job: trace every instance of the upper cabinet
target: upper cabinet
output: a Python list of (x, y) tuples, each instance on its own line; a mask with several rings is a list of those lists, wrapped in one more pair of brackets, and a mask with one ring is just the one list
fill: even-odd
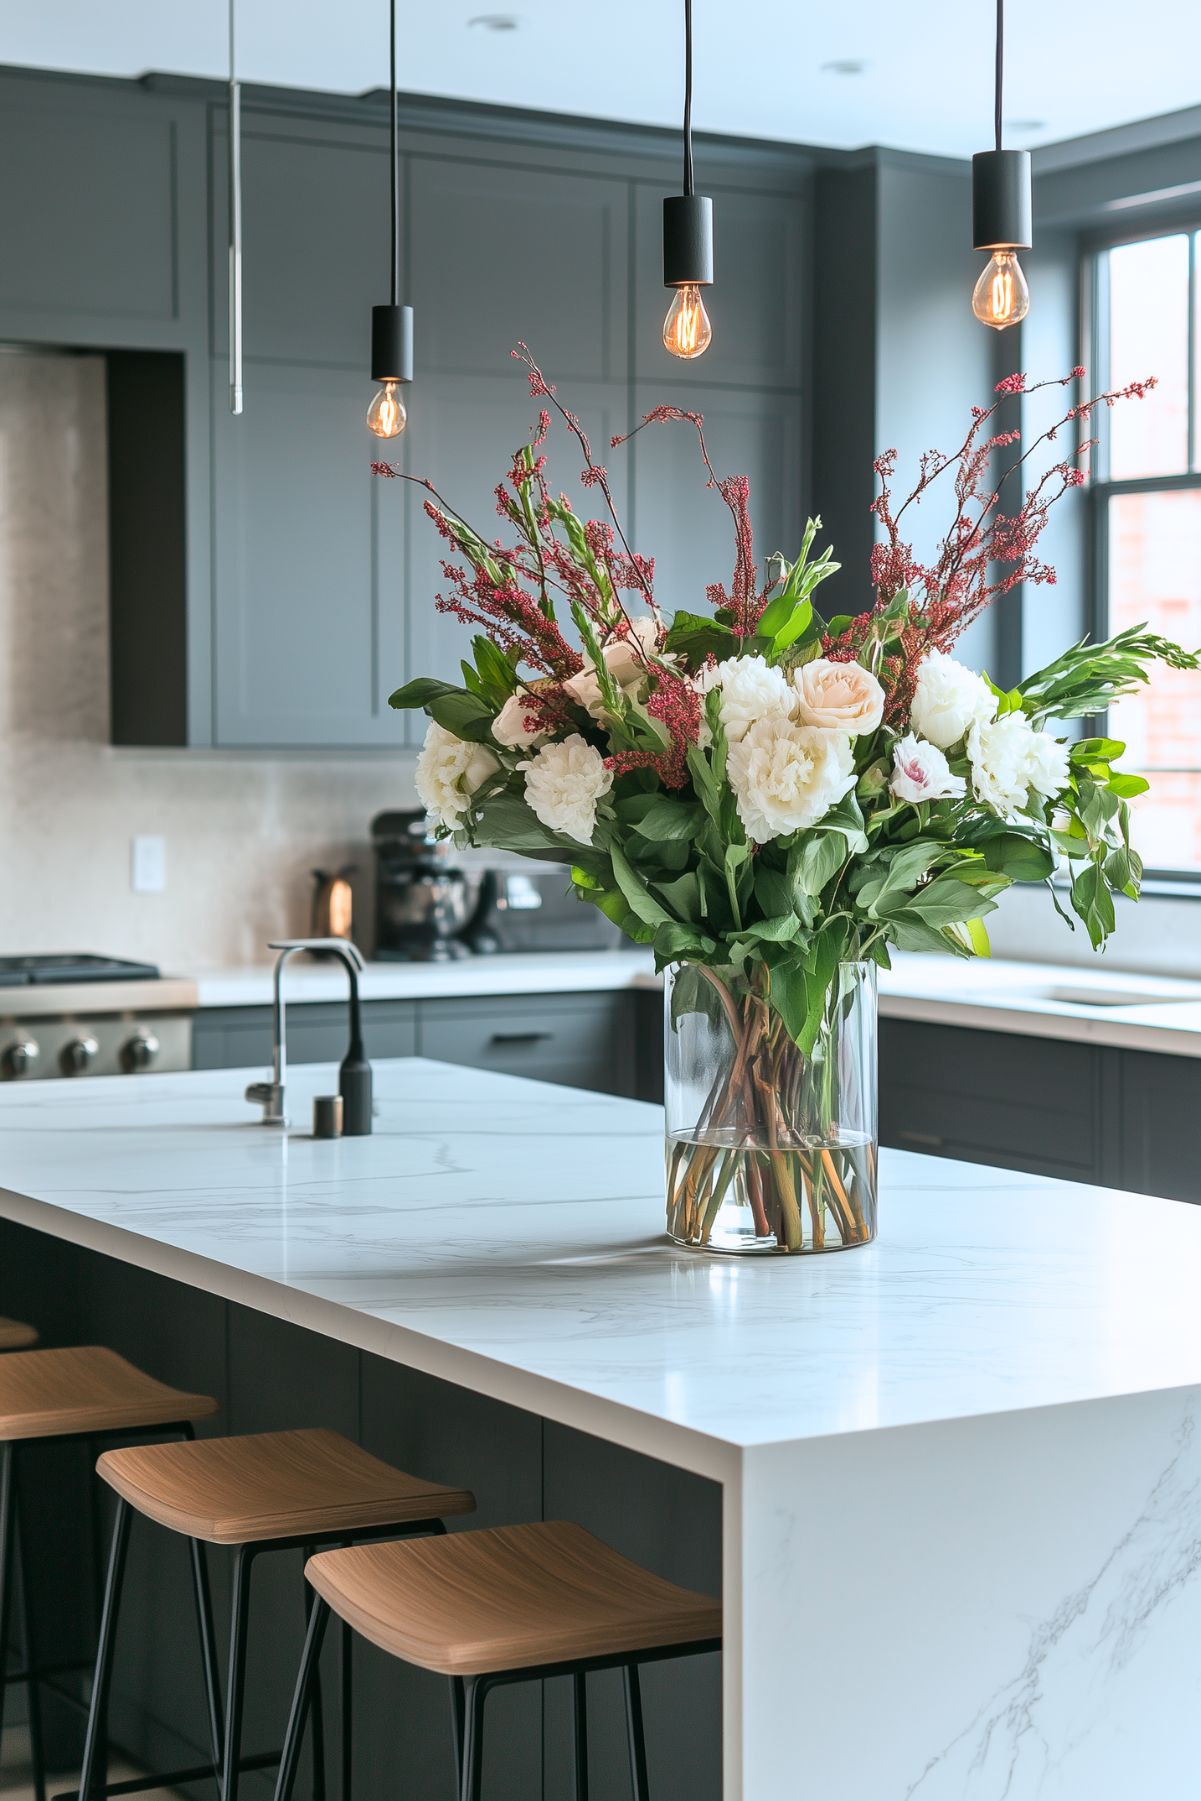
[(626, 380), (627, 374), (629, 183), (597, 175), (565, 174), (486, 156), (474, 160), (412, 156), (408, 224), (411, 265), (410, 297), (416, 309), (416, 361), (419, 372), (503, 375), (515, 344), (524, 340), (550, 379)]
[(701, 383), (798, 390), (802, 386), (805, 256), (808, 202), (799, 192), (770, 193), (706, 184), (702, 178), (698, 185), (713, 197), (715, 280), (703, 297), (714, 330), (710, 349), (690, 364), (668, 354), (662, 343), (662, 326), (673, 292), (662, 285), (662, 203), (665, 190), (646, 183), (637, 183), (634, 368), (639, 381), (687, 378)]
[(206, 244), (203, 112), (130, 84), (121, 88), (8, 75), (0, 83), (0, 240), (0, 334), (7, 340), (73, 346), (180, 348), (203, 320)]
[[(370, 308), (389, 299), (389, 165), (387, 132), (380, 127), (329, 124), (243, 109), (242, 145), (243, 215), (243, 340), (246, 357), (347, 366), (361, 371), (364, 410), (369, 399)], [(213, 107), (211, 140), (212, 258), (212, 347), (214, 355), (227, 354), (228, 116), (225, 107)]]

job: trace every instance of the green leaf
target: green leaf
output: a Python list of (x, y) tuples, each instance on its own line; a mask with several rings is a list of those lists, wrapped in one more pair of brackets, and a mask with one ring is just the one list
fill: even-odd
[(614, 876), (633, 913), (645, 924), (656, 927), (675, 923), (670, 914), (653, 895), (631, 866), (620, 846), (615, 843), (609, 847)]
[(695, 668), (711, 655), (721, 659), (734, 654), (738, 642), (731, 628), (708, 616), (697, 615), (686, 611), (679, 611), (674, 615), (666, 639), (665, 648), (669, 653), (685, 655)]
[(982, 847), (985, 863), (990, 870), (1002, 872), (1015, 882), (1032, 882), (1045, 880), (1055, 869), (1055, 860), (1045, 847), (1020, 833), (1006, 832), (987, 840)]
[(904, 910), (907, 916), (915, 916), (928, 926), (938, 927), (959, 924), (996, 909), (992, 897), (1010, 885), (1008, 877), (990, 872), (973, 873), (961, 865), (940, 875), (910, 897)]
[(837, 831), (807, 833), (801, 842), (793, 846), (788, 855), (788, 879), (795, 893), (800, 896), (817, 897), (845, 862), (848, 853), (846, 839)]
[(982, 918), (976, 917), (963, 922), (964, 929), (976, 957), (991, 958), (991, 945), (988, 933)]
[(432, 700), (442, 695), (464, 692), (454, 685), (438, 679), (422, 677), (413, 680), (394, 691), (389, 699), (389, 706), (398, 710), (426, 708)]
[(702, 825), (704, 816), (701, 807), (689, 803), (670, 799), (664, 796), (657, 796), (633, 826), (633, 830), (642, 837), (659, 842), (695, 839)]
[(1086, 927), (1094, 949), (1099, 949), (1115, 928), (1116, 918), (1112, 897), (1107, 886), (1103, 869), (1097, 862), (1089, 862), (1078, 874), (1072, 884), (1071, 895), (1073, 909)]
[(490, 742), (495, 713), (492, 706), (480, 696), (461, 689), (452, 689), (434, 697), (426, 703), (426, 711), (445, 729), (461, 739), (483, 743)]
[(693, 927), (676, 922), (668, 922), (655, 929), (653, 940), (655, 954), (660, 963), (664, 964), (690, 959), (694, 960), (711, 954), (716, 948), (715, 941), (706, 935), (698, 933)]
[(1108, 781), (1108, 791), (1122, 799), (1133, 798), (1148, 791), (1151, 783), (1145, 778), (1134, 773), (1113, 772)]

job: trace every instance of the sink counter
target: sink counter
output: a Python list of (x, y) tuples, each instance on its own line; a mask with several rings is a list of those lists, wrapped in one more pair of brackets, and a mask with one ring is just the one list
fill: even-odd
[[(661, 1113), (639, 1104), (409, 1059), (378, 1067), (379, 1121), (373, 1138), (322, 1142), (253, 1125), (238, 1071), (0, 1089), (0, 1215), (720, 1481), (724, 1497), (724, 1801), (779, 1801), (803, 1791), (854, 1801), (1128, 1800), (1133, 1793), (1186, 1794), (1201, 1753), (1201, 1718), (1192, 1704), (1201, 1638), (1201, 1211), (1143, 1197), (884, 1151), (879, 1244), (831, 1257), (730, 1261), (670, 1249), (662, 1240)], [(290, 1098), (298, 1121), (334, 1074), (317, 1065), (292, 1071)], [(804, 1665), (805, 1734), (779, 1704), (781, 1673)]]

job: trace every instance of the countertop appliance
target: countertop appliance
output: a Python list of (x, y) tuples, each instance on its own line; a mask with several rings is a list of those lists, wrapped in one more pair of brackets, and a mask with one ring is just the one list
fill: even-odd
[(371, 829), (376, 858), (376, 959), (383, 961), (443, 961), (463, 957), (490, 946), (471, 932), (480, 901), (485, 872), (460, 868), (453, 845), (432, 836), (424, 812), (417, 810), (383, 812), (374, 818)]
[(192, 1012), (196, 1004), (196, 987), (192, 982), (164, 978), (153, 965), (83, 953), (0, 956), (0, 1080), (187, 1070), (191, 1065)]

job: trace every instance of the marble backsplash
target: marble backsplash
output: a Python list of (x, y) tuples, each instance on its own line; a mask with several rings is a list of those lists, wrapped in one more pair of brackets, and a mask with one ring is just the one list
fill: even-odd
[[(362, 871), (355, 885), (361, 942), (371, 942), (369, 820), (381, 808), (414, 804), (410, 759), (345, 755), (298, 758), (114, 749), (108, 742), (108, 597), (104, 444), (104, 370), (99, 357), (0, 354), (0, 953), (82, 949), (151, 960), (172, 971), (263, 960), (268, 939), (308, 929), (309, 870), (354, 861)], [(130, 882), (131, 837), (154, 833), (166, 838), (167, 884), (162, 894), (134, 894)]]

